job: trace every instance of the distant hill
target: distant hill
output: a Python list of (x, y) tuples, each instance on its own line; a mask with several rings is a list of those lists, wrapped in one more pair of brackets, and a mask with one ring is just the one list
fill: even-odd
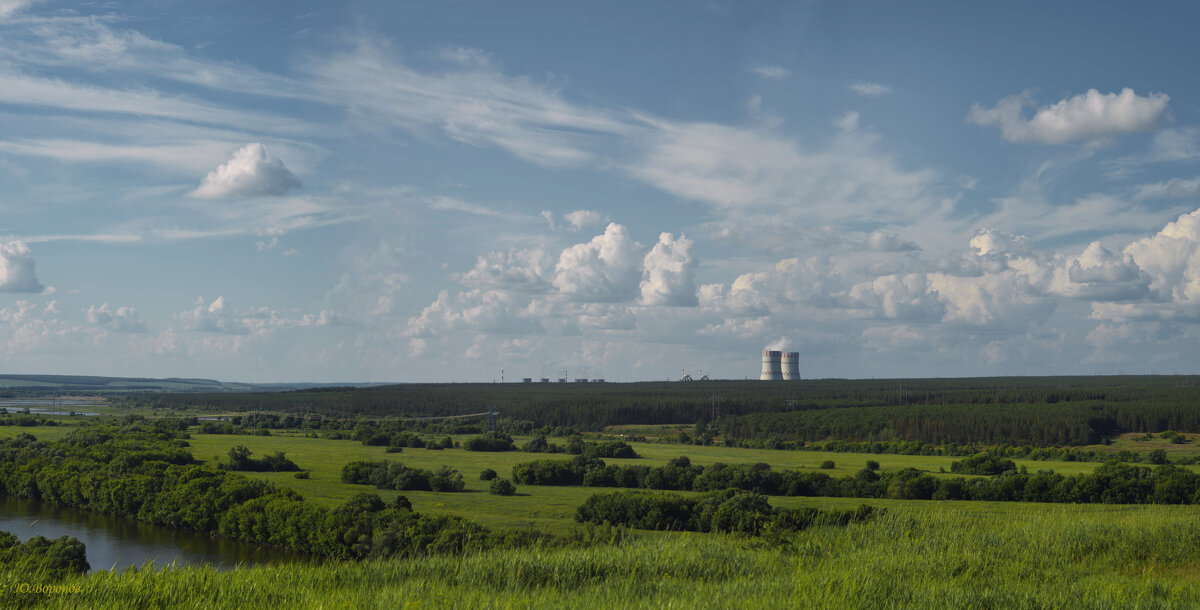
[(266, 392), (329, 387), (370, 387), (383, 384), (373, 383), (269, 383), (261, 384), (230, 382), (208, 379), (182, 378), (168, 378), (162, 379), (67, 375), (14, 375), (0, 374), (0, 391), (9, 394), (80, 393), (93, 394), (97, 393), (110, 394), (145, 392)]

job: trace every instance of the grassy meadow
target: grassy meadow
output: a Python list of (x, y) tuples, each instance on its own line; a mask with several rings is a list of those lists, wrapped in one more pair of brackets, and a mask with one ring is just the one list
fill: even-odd
[[(229, 449), (240, 444), (249, 448), (257, 457), (282, 450), (303, 469), (310, 470), (310, 479), (297, 479), (293, 473), (242, 473), (294, 489), (310, 500), (336, 506), (358, 491), (373, 490), (389, 501), (398, 494), (407, 496), (417, 511), (444, 513), (474, 519), (486, 526), (528, 528), (564, 532), (578, 527), (573, 518), (576, 508), (592, 494), (612, 489), (583, 487), (519, 486), (516, 497), (494, 496), (488, 493), (489, 482), (479, 480), (479, 472), (490, 467), (503, 478), (510, 478), (512, 465), (536, 459), (570, 459), (567, 454), (533, 454), (521, 452), (469, 452), (460, 448), (439, 450), (406, 448), (400, 453), (386, 453), (383, 447), (370, 447), (356, 441), (318, 439), (278, 432), (273, 437), (193, 434), (189, 441), (195, 458), (211, 465), (226, 460)], [(695, 464), (768, 462), (775, 469), (818, 469), (823, 461), (833, 460), (837, 468), (820, 471), (836, 476), (851, 476), (872, 459), (879, 462), (883, 471), (915, 468), (939, 476), (961, 476), (940, 473), (949, 470), (954, 457), (772, 450), (630, 442), (642, 459), (606, 459), (606, 463), (660, 465), (675, 457), (686, 454)], [(341, 483), (341, 467), (350, 461), (385, 459), (428, 470), (448, 465), (461, 471), (466, 482), (466, 491), (454, 493), (376, 490), (369, 486)], [(772, 504), (790, 507), (853, 507), (863, 503), (882, 506), (941, 505), (953, 510), (1008, 512), (1035, 505), (1006, 502), (939, 502), (852, 498), (772, 497)], [(1054, 470), (1063, 474), (1091, 473), (1099, 463), (1015, 460), (1031, 470)], [(1101, 504), (1072, 507), (1087, 512), (1110, 508)], [(518, 436), (517, 445), (529, 439)], [(459, 436), (454, 439), (460, 442), (470, 437)], [(550, 439), (561, 444), (566, 439)]]
[[(709, 534), (638, 532), (612, 543), (374, 561), (252, 566), (225, 572), (210, 568), (152, 567), (55, 579), (13, 566), (0, 567), (0, 606), (63, 608), (554, 608), (969, 608), (1200, 608), (1200, 506), (1112, 505), (794, 497), (770, 497), (771, 504), (782, 507), (852, 508), (864, 503), (888, 509), (872, 521), (841, 527), (818, 526), (801, 532), (754, 538)], [(572, 520), (576, 508), (598, 488), (521, 486), (512, 498), (490, 495), (478, 472), (490, 467), (507, 479), (514, 464), (535, 459), (569, 459), (563, 454), (494, 453), (406, 448), (395, 454), (354, 441), (311, 438), (294, 432), (276, 431), (270, 436), (192, 434), (189, 441), (194, 457), (210, 465), (226, 461), (231, 447), (244, 444), (258, 457), (281, 450), (311, 475), (298, 480), (293, 473), (242, 473), (293, 488), (311, 501), (333, 507), (359, 491), (375, 491), (387, 500), (403, 493), (419, 512), (457, 514), (486, 526), (566, 533), (588, 529)], [(696, 464), (766, 462), (777, 468), (817, 469), (824, 460), (834, 460), (833, 476), (849, 476), (874, 459), (885, 471), (912, 467), (938, 476), (960, 458), (731, 448), (631, 442), (643, 459), (605, 461), (657, 465), (684, 454)], [(468, 488), (461, 493), (396, 492), (340, 482), (341, 467), (350, 461), (384, 459), (430, 470), (446, 464), (462, 472)], [(1068, 474), (1093, 471), (1097, 462), (1017, 461), (1031, 470), (1049, 469)], [(68, 434), (70, 426), (24, 428), (0, 426), (0, 438), (26, 432), (48, 440)], [(1130, 435), (1106, 446), (1144, 451), (1167, 446), (1169, 441)], [(1173, 453), (1198, 450), (1194, 442), (1173, 445)], [(58, 584), (51, 594), (32, 592), (36, 584)]]
[[(358, 441), (311, 438), (295, 432), (275, 431), (272, 436), (192, 434), (189, 441), (194, 458), (212, 466), (228, 460), (229, 449), (244, 444), (258, 458), (281, 450), (311, 476), (298, 480), (292, 472), (243, 472), (245, 476), (261, 478), (295, 490), (310, 501), (329, 506), (339, 505), (358, 491), (373, 491), (389, 502), (397, 495), (407, 496), (416, 511), (448, 514), (473, 519), (486, 527), (527, 528), (564, 533), (580, 527), (574, 520), (575, 509), (594, 493), (612, 489), (584, 487), (519, 486), (515, 497), (489, 495), (488, 482), (479, 480), (479, 472), (491, 467), (503, 478), (510, 478), (513, 464), (538, 459), (569, 459), (571, 455), (515, 452), (470, 452), (459, 448), (439, 450), (406, 447), (401, 453), (385, 453), (385, 447), (367, 446)], [(963, 476), (947, 474), (956, 457), (776, 450), (632, 442), (641, 459), (605, 459), (606, 463), (660, 465), (683, 454), (699, 465), (765, 462), (777, 469), (818, 469), (823, 461), (834, 460), (836, 468), (822, 471), (833, 476), (851, 476), (871, 460), (879, 461), (883, 472), (911, 467), (938, 476)], [(431, 470), (447, 464), (463, 473), (466, 491), (451, 493), (382, 490), (340, 482), (342, 467), (353, 460), (385, 460)], [(862, 503), (887, 507), (925, 507), (931, 510), (991, 514), (1006, 514), (1028, 510), (1056, 511), (1066, 509), (1074, 513), (1105, 513), (1114, 510), (1112, 505), (1055, 505), (1003, 502), (947, 501), (937, 502), (910, 500), (804, 497), (771, 497), (772, 504), (785, 507), (852, 508)], [(1065, 474), (1091, 473), (1100, 463), (1014, 460), (1031, 471), (1052, 470)], [(59, 439), (74, 429), (67, 425), (48, 427), (0, 427), (0, 439), (26, 432), (47, 440)], [(1172, 445), (1164, 439), (1134, 441), (1120, 438), (1114, 445), (1144, 451)], [(1196, 443), (1173, 445), (1176, 451), (1197, 450)], [(518, 446), (529, 438), (517, 437)], [(455, 436), (459, 443), (470, 436)], [(561, 444), (566, 439), (550, 439)]]
[(70, 591), (53, 594), (18, 593), (23, 584), (40, 582), (38, 575), (11, 570), (0, 573), (6, 607), (99, 608), (672, 608), (1189, 608), (1200, 606), (1200, 521), (1192, 507), (1157, 507), (1095, 512), (1029, 509), (999, 515), (899, 506), (872, 521), (843, 527), (817, 527), (774, 541), (713, 535), (636, 536), (618, 544), (366, 562), (258, 566), (225, 572), (208, 569), (148, 569), (70, 577), (58, 583)]

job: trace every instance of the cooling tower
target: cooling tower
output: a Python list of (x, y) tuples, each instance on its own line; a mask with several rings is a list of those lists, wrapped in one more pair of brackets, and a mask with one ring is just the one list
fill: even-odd
[(800, 380), (799, 365), (799, 352), (785, 352), (782, 356), (782, 380)]
[(764, 350), (762, 353), (762, 371), (759, 379), (764, 381), (783, 380), (782, 364), (781, 366), (782, 355), (782, 351)]

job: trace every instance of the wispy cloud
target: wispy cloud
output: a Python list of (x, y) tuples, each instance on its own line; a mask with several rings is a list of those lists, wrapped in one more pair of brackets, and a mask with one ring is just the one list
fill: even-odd
[(498, 146), (527, 161), (548, 166), (577, 166), (595, 159), (595, 149), (610, 143), (613, 136), (631, 135), (633, 128), (624, 114), (569, 104), (553, 87), (524, 78), (508, 77), (491, 70), (466, 67), (461, 71), (433, 74), (417, 71), (403, 64), (388, 45), (372, 37), (356, 39), (353, 49), (310, 65), (313, 87), (371, 125), (387, 125), (419, 135), (432, 130), (467, 144)]
[(850, 89), (859, 95), (869, 97), (879, 97), (891, 93), (891, 87), (878, 83), (864, 82), (859, 82), (848, 85)]
[(774, 80), (780, 80), (790, 75), (790, 71), (781, 66), (773, 65), (758, 65), (750, 68), (750, 71), (763, 78)]

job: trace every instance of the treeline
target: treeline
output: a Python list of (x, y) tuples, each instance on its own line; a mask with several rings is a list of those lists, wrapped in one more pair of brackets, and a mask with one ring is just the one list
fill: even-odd
[(378, 489), (450, 492), (462, 491), (465, 487), (465, 482), (460, 472), (445, 465), (436, 471), (409, 467), (399, 463), (385, 461), (376, 462), (368, 461), (354, 461), (343, 466), (341, 477), (342, 482), (352, 484), (374, 485)]
[[(810, 442), (831, 439), (859, 442), (915, 441), (959, 444), (1055, 446), (1090, 444), (1122, 432), (1200, 431), (1200, 378), (1189, 376), (1118, 376), (1110, 377), (1040, 377), (890, 380), (821, 380), (786, 382), (729, 381), (653, 383), (525, 384), (415, 384), (354, 389), (310, 390), (287, 392), (140, 395), (124, 399), (142, 406), (215, 410), (260, 411), (283, 425), (318, 429), (339, 418), (438, 417), (497, 411), (510, 422), (527, 422), (534, 428), (593, 430), (617, 424), (675, 424), (711, 420), (711, 436), (736, 441)], [(408, 421), (406, 427), (445, 434), (481, 432), (481, 419)], [(509, 434), (526, 433), (530, 430), (508, 429)]]
[(826, 452), (962, 457), (985, 453), (993, 454), (1008, 458), (1041, 461), (1098, 462), (1114, 460), (1128, 462), (1148, 461), (1155, 464), (1150, 457), (1151, 452), (1086, 450), (1072, 447), (1036, 447), (1029, 445), (1009, 445), (989, 446), (981, 444), (932, 443), (923, 441), (854, 441), (832, 440), (821, 442), (783, 441), (774, 437), (766, 439), (730, 439), (725, 442), (726, 446)]
[(1190, 388), (1169, 388), (1136, 399), (1125, 394), (1076, 402), (1008, 404), (999, 406), (985, 404), (917, 405), (847, 409), (821, 409), (722, 417), (711, 423), (728, 442), (759, 440), (782, 447), (789, 442), (813, 442), (831, 439), (862, 443), (905, 441), (934, 444), (1025, 445), (1041, 447), (1096, 444), (1111, 436), (1127, 432), (1200, 431), (1200, 395)]
[(0, 492), (218, 536), (330, 557), (351, 559), (415, 555), (524, 544), (545, 537), (535, 533), (495, 533), (463, 519), (414, 513), (403, 498), (390, 505), (371, 492), (359, 494), (333, 510), (307, 502), (295, 492), (227, 471), (196, 465), (170, 421), (133, 422), (123, 427), (93, 426), (78, 429), (61, 440), (47, 444), (26, 433), (0, 442)]
[[(118, 399), (146, 407), (219, 409), (223, 411), (261, 411), (336, 418), (359, 414), (368, 417), (441, 417), (497, 410), (507, 418), (529, 420), (539, 426), (573, 426), (583, 430), (598, 430), (601, 426), (623, 424), (672, 424), (739, 415), (869, 407), (992, 406), (1037, 406), (1087, 403), (1138, 407), (1117, 417), (1116, 424), (1124, 429), (1141, 431), (1200, 430), (1195, 417), (1187, 417), (1171, 408), (1193, 406), (1200, 395), (1200, 376), (1113, 376), (1109, 377), (1001, 377), (949, 379), (816, 379), (794, 382), (721, 381), (682, 383), (483, 383), (386, 385), (374, 388), (282, 391), (275, 393), (194, 393), (139, 395)], [(858, 430), (863, 437), (946, 440), (952, 431), (925, 430), (919, 411), (916, 419), (898, 418), (899, 427)], [(1066, 439), (1087, 438), (1087, 420), (1073, 420)], [(1046, 439), (1032, 444), (1055, 444), (1057, 432), (1030, 432)], [(997, 443), (1005, 440), (979, 436), (976, 442)], [(1163, 406), (1149, 413), (1139, 407)]]
[(575, 520), (582, 523), (619, 525), (638, 529), (733, 533), (756, 536), (767, 530), (781, 532), (800, 531), (814, 525), (844, 525), (869, 519), (879, 511), (865, 504), (852, 510), (787, 509), (772, 507), (763, 494), (731, 489), (706, 493), (697, 497), (687, 497), (676, 494), (656, 494), (644, 492), (615, 492), (593, 495), (576, 510)]
[(38, 415), (21, 414), (15, 415), (4, 414), (0, 416), (0, 426), (19, 426), (24, 427), (47, 426), (56, 426), (60, 423), (54, 419)]
[(1067, 476), (1050, 471), (1032, 473), (1008, 469), (1007, 460), (984, 456), (977, 460), (952, 463), (963, 472), (997, 470), (1003, 473), (995, 477), (961, 478), (935, 477), (910, 468), (883, 474), (868, 466), (851, 477), (834, 477), (822, 472), (799, 470), (776, 471), (764, 463), (730, 465), (718, 463), (707, 467), (691, 464), (687, 457), (679, 457), (660, 467), (607, 465), (601, 460), (579, 456), (570, 460), (540, 460), (514, 465), (512, 473), (516, 483), (533, 485), (582, 486), (705, 492), (733, 488), (767, 495), (954, 500), (1015, 501), (1069, 503), (1174, 504), (1200, 504), (1200, 475), (1174, 465), (1164, 465), (1153, 468), (1110, 462), (1101, 465), (1093, 473)]

